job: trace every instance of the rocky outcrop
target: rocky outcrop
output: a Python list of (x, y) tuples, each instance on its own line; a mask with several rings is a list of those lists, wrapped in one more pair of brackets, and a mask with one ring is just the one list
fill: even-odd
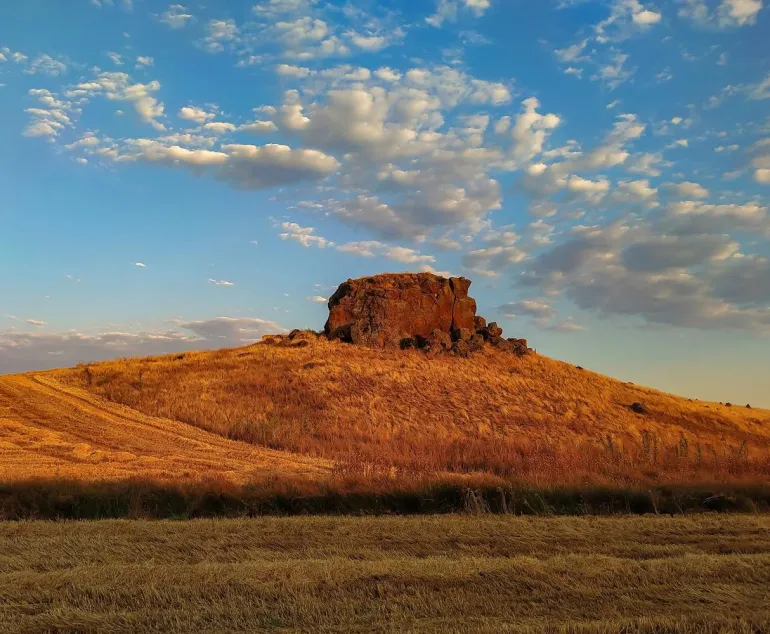
[(487, 346), (521, 356), (530, 352), (525, 339), (504, 339), (502, 330), (496, 322), (487, 323), (484, 318), (476, 315), (476, 301), (467, 294), (472, 281), (465, 278), (445, 278), (429, 273), (407, 274), (385, 274), (351, 280), (340, 285), (329, 301), (329, 317), (325, 326), (325, 334), (329, 338), (366, 346), (424, 350), (431, 358), (445, 352), (463, 358), (482, 351)]
[(325, 327), (327, 336), (358, 344), (379, 347), (399, 347), (407, 339), (443, 345), (447, 342), (437, 333), (445, 333), (450, 346), (452, 332), (459, 328), (473, 329), (477, 302), (467, 295), (471, 282), (465, 278), (445, 278), (429, 273), (414, 274), (386, 274), (350, 280), (342, 284), (329, 300), (329, 317)]

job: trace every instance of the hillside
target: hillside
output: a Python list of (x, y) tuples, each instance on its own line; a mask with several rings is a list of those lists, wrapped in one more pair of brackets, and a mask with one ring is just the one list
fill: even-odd
[(223, 478), (238, 483), (271, 476), (318, 477), (329, 471), (329, 464), (320, 460), (309, 459), (225, 439), (218, 435), (172, 420), (156, 418), (101, 399), (85, 391), (58, 383), (49, 375), (0, 376), (0, 482), (20, 480), (35, 477), (85, 480), (120, 480), (138, 476), (154, 480), (180, 482), (202, 478)]
[[(244, 348), (99, 363), (37, 376), (50, 384), (54, 381), (148, 415), (209, 431), (207, 438), (224, 437), (244, 443), (335, 461), (335, 472), (364, 475), (403, 473), (476, 472), (539, 483), (674, 481), (697, 481), (770, 476), (770, 411), (695, 401), (626, 383), (538, 355), (519, 357), (488, 348), (468, 359), (446, 356), (430, 359), (422, 352), (376, 350), (313, 337), (305, 346), (285, 347), (262, 343)], [(641, 402), (647, 413), (637, 413), (629, 406)]]

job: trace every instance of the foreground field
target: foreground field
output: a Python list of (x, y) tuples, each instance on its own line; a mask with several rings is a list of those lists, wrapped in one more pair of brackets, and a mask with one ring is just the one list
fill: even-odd
[(682, 517), (566, 518), (434, 517), (412, 518), (299, 518), (178, 522), (0, 523), (0, 631), (124, 631), (513, 632), (559, 631), (568, 627), (570, 632), (664, 632), (764, 631), (770, 628), (770, 515), (711, 515)]

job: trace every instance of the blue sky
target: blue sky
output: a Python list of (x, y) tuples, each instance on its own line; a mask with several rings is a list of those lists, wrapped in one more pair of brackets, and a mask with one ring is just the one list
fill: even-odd
[(770, 405), (770, 208), (770, 14), (762, 0), (596, 1), (432, 0), (388, 3), (293, 0), (172, 4), (150, 0), (29, 0), (0, 4), (0, 373), (57, 366), (98, 358), (245, 344), (280, 328), (323, 327), (326, 298), (347, 278), (387, 271), (437, 271), (470, 277), (481, 314), (500, 322), (509, 336), (525, 336), (537, 351), (628, 380), (695, 397)]

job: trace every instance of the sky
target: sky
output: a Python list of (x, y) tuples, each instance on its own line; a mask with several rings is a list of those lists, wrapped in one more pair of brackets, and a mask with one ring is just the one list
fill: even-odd
[(501, 324), (507, 336), (525, 337), (538, 352), (626, 380), (697, 398), (770, 406), (770, 16), (764, 0), (410, 0), (372, 1), (266, 0), (171, 3), (147, 0), (29, 0), (0, 3), (0, 374), (63, 366), (96, 359), (249, 344), (267, 333), (300, 327), (323, 328), (329, 295), (346, 279), (383, 272), (426, 271), (469, 277), (482, 315)]

